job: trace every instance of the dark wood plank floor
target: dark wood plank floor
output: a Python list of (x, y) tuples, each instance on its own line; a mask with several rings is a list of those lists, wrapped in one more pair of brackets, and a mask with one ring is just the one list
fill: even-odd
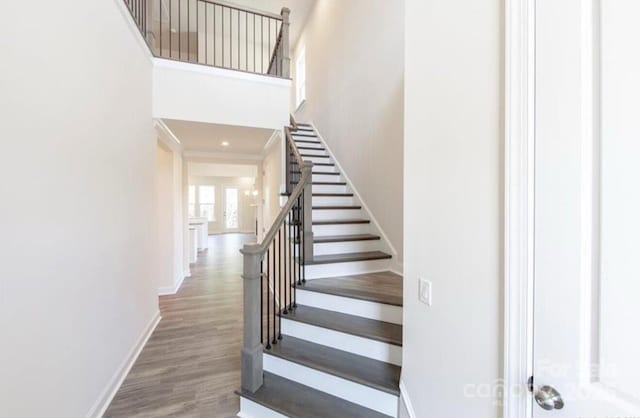
[(235, 417), (239, 409), (239, 397), (233, 392), (240, 387), (240, 356), (242, 332), (242, 257), (238, 250), (246, 242), (254, 240), (254, 236), (243, 234), (210, 236), (210, 247), (208, 252), (200, 256), (196, 265), (192, 267), (192, 278), (186, 278), (177, 295), (160, 297), (160, 307), (162, 319), (106, 412), (105, 417)]

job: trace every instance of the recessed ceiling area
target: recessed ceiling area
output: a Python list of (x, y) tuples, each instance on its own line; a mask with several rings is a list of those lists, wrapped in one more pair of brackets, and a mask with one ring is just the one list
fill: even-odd
[(168, 119), (162, 119), (166, 125), (181, 142), (185, 152), (199, 152), (256, 155), (261, 155), (266, 144), (272, 135), (274, 131), (269, 129), (225, 125)]

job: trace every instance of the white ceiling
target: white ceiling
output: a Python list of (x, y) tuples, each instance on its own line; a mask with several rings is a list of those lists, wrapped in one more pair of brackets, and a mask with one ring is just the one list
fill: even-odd
[[(244, 154), (251, 155), (261, 155), (265, 145), (273, 133), (273, 130), (258, 128), (243, 127), (167, 119), (163, 119), (166, 125), (180, 141), (185, 151), (205, 152), (212, 153)], [(229, 146), (226, 147), (220, 144), (224, 141), (229, 142)]]

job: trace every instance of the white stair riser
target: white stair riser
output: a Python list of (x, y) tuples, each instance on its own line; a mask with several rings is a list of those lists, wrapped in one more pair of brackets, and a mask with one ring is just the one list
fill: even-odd
[(324, 220), (347, 219), (358, 219), (363, 217), (362, 209), (330, 209), (332, 210), (324, 209), (319, 210), (317, 209), (312, 211), (312, 220)]
[(387, 415), (396, 416), (398, 405), (398, 397), (388, 393), (326, 373), (269, 354), (266, 351), (263, 357), (264, 370), (301, 384)]
[(402, 347), (375, 340), (365, 338), (295, 321), (284, 319), (282, 321), (282, 334), (291, 336), (318, 344), (360, 355), (366, 357), (390, 363), (401, 366), (402, 362)]
[(312, 196), (312, 206), (347, 206), (353, 204), (353, 196)]
[(329, 225), (313, 225), (313, 231), (314, 235), (341, 235), (360, 234), (364, 234), (369, 232), (370, 228), (370, 224), (333, 224)]
[(381, 240), (368, 240), (366, 241), (351, 241), (328, 243), (314, 243), (314, 255), (340, 254), (347, 253), (374, 251), (381, 250), (382, 248)]
[(240, 411), (237, 416), (240, 418), (287, 418), (286, 416), (279, 413), (241, 396), (240, 399)]
[[(340, 175), (335, 175), (317, 174), (313, 174), (312, 177), (312, 181), (315, 182), (334, 182), (343, 181), (343, 180)], [(318, 170), (313, 170), (316, 171)]]
[(402, 307), (340, 296), (298, 289), (296, 295), (298, 304), (342, 313), (402, 325)]
[[(318, 148), (308, 145), (313, 145), (311, 144), (299, 144), (299, 147), (303, 147), (303, 149), (299, 148), (299, 152), (302, 154), (308, 154), (313, 155), (324, 156), (328, 155), (324, 149), (322, 148)], [(309, 148), (315, 148), (313, 149), (307, 149)]]
[(312, 192), (315, 193), (346, 193), (347, 191), (346, 185), (319, 185), (316, 184), (312, 185)]
[[(332, 163), (331, 158), (325, 158), (313, 156), (305, 156), (303, 155), (302, 158), (305, 161), (310, 161), (314, 163)], [(306, 154), (307, 153), (300, 153), (302, 154)]]
[(317, 173), (321, 172), (326, 173), (331, 173), (336, 171), (336, 166), (334, 165), (326, 166), (314, 165), (312, 169), (312, 171)]
[(310, 265), (305, 267), (305, 278), (308, 280), (331, 277), (337, 277), (341, 276), (377, 272), (389, 270), (390, 266), (390, 259), (384, 259), (380, 260), (372, 260), (351, 262)]

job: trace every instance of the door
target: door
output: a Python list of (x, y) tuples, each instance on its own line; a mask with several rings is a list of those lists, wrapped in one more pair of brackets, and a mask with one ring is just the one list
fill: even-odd
[(537, 0), (536, 4), (535, 141), (534, 314), (534, 387), (533, 418), (571, 418), (640, 417), (640, 208), (640, 0)]
[(225, 187), (224, 204), (224, 225), (226, 231), (231, 231), (239, 229), (239, 213), (238, 188), (232, 187)]

